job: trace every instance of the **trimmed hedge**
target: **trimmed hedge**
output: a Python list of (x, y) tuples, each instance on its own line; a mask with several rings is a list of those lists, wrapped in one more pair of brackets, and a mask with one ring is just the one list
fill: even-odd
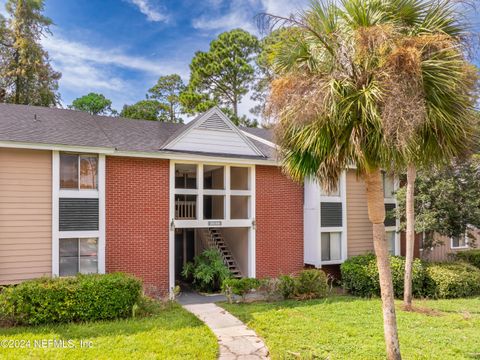
[(222, 290), (231, 304), (233, 299), (232, 295), (234, 294), (242, 297), (243, 300), (245, 300), (246, 295), (252, 290), (259, 288), (261, 284), (260, 280), (253, 278), (243, 278), (239, 279), (233, 278), (223, 280), (222, 285)]
[[(480, 294), (480, 269), (470, 264), (462, 262), (437, 263), (425, 264), (419, 259), (415, 259), (413, 265), (413, 295), (435, 298), (454, 298), (465, 297)], [(374, 254), (367, 254), (353, 257), (347, 260), (341, 265), (342, 281), (344, 288), (354, 295), (366, 297), (379, 296), (380, 292), (379, 277), (376, 262), (376, 258)], [(390, 259), (395, 297), (400, 298), (403, 296), (404, 284), (404, 278), (405, 258), (391, 255)]]
[[(344, 288), (354, 295), (365, 297), (380, 296), (380, 287), (378, 271), (376, 262), (376, 258), (374, 254), (366, 254), (347, 259), (341, 266), (342, 283)], [(405, 258), (397, 256), (390, 256), (390, 260), (394, 290), (395, 296), (399, 298), (403, 297), (404, 283)], [(413, 294), (417, 296), (424, 295), (425, 270), (425, 266), (419, 259), (415, 259), (413, 263), (412, 273), (413, 283)]]
[(472, 250), (457, 252), (455, 256), (456, 259), (466, 262), (480, 269), (480, 249), (478, 250)]
[(435, 298), (452, 298), (465, 297), (480, 294), (480, 270), (471, 264), (459, 262), (455, 262), (451, 263), (445, 263), (429, 264), (426, 269), (426, 281), (425, 285), (428, 296)]
[(86, 321), (125, 318), (131, 316), (133, 307), (140, 299), (142, 292), (142, 284), (140, 280), (132, 276), (120, 273), (104, 274), (106, 275), (95, 274), (61, 278), (42, 278), (34, 280), (26, 281), (18, 285), (5, 288), (0, 295), (0, 306), (4, 317), (18, 324), (34, 325), (52, 323), (61, 323), (77, 321)]

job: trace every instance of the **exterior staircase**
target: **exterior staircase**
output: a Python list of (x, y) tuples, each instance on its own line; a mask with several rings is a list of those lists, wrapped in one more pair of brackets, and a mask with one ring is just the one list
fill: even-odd
[(241, 278), (242, 274), (230, 250), (225, 242), (222, 234), (219, 228), (208, 228), (204, 230), (205, 234), (206, 244), (209, 248), (213, 248), (217, 249), (220, 253), (224, 263), (231, 272), (234, 278)]

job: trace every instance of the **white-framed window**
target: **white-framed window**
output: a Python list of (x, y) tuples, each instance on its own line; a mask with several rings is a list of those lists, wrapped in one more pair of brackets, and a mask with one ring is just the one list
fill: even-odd
[(52, 167), (53, 171), (52, 192), (53, 211), (52, 222), (52, 275), (57, 276), (70, 276), (79, 273), (105, 273), (105, 155), (92, 153), (76, 153), (53, 151), (52, 156)]
[(386, 233), (386, 239), (388, 248), (388, 252), (392, 255), (396, 255), (397, 253), (397, 246), (396, 242), (397, 235), (396, 230), (387, 230)]
[(98, 190), (98, 156), (95, 154), (80, 154), (64, 152), (60, 152), (60, 189), (77, 190)]
[(394, 199), (395, 190), (396, 190), (395, 178), (392, 176), (383, 171), (382, 172), (382, 180), (383, 184), (384, 198), (387, 199)]
[(463, 235), (456, 237), (451, 237), (450, 239), (451, 245), (451, 249), (464, 249), (469, 247), (469, 242), (468, 235), (467, 233)]
[(341, 174), (338, 185), (334, 191), (327, 192), (320, 186), (320, 204), (319, 208), (320, 222), (320, 259), (322, 264), (337, 264), (346, 259), (347, 252), (346, 241), (346, 173)]
[[(254, 195), (254, 166), (248, 165), (201, 162), (179, 162), (171, 162), (171, 168), (174, 186), (171, 190), (173, 205), (172, 211), (175, 224), (183, 226), (208, 226), (214, 222), (228, 223), (233, 225), (234, 222), (245, 222), (244, 226), (250, 226), (253, 219)], [(248, 219), (250, 224), (245, 223)]]
[(85, 274), (98, 273), (98, 238), (61, 238), (59, 241), (59, 276), (73, 276), (79, 273)]

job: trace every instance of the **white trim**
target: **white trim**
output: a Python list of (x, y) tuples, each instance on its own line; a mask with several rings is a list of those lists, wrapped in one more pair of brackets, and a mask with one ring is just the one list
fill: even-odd
[(278, 148), (276, 144), (263, 138), (259, 137), (248, 132), (244, 130), (240, 130), (244, 135), (252, 139), (262, 143), (266, 145), (275, 149), (277, 149)]
[(105, 251), (106, 245), (106, 203), (105, 205), (106, 187), (105, 185), (106, 181), (106, 158), (104, 154), (99, 154), (98, 175), (98, 185), (99, 205), (99, 216), (98, 247), (97, 251), (98, 259), (98, 272), (103, 275), (106, 271), (105, 264), (106, 253)]
[[(59, 190), (58, 191), (58, 197), (63, 198), (99, 198), (99, 190), (67, 190), (61, 189)], [(99, 174), (100, 172), (100, 163), (99, 165)], [(100, 176), (99, 179), (97, 180), (100, 180)], [(104, 154), (103, 157), (105, 157)]]
[[(199, 128), (199, 127), (214, 114), (217, 114), (232, 131), (240, 136), (240, 137), (251, 150), (259, 156), (266, 157), (232, 122), (219, 108), (215, 106), (203, 114), (197, 119), (193, 125), (188, 127), (174, 138), (167, 143), (163, 145), (161, 149), (167, 149), (171, 148), (195, 129)], [(219, 132), (219, 136), (223, 136), (220, 134), (223, 132)]]
[(232, 156), (228, 157), (222, 156), (184, 153), (169, 151), (153, 152), (131, 151), (117, 151), (112, 148), (91, 147), (48, 144), (26, 143), (18, 142), (0, 141), (0, 148), (15, 148), (39, 150), (63, 151), (68, 152), (104, 154), (111, 156), (132, 157), (163, 159), (179, 161), (199, 161), (223, 163), (235, 163), (249, 165), (259, 164), (260, 165), (279, 166), (280, 163), (276, 160), (264, 158), (245, 158)]
[(172, 300), (174, 296), (175, 280), (175, 227), (170, 225), (175, 223), (175, 183), (175, 163), (172, 161), (170, 161), (169, 182), (169, 229), (169, 236), (168, 257), (169, 261), (168, 265), (169, 271), (169, 295)]
[(57, 151), (52, 151), (52, 276), (59, 276), (59, 209), (59, 189), (60, 185), (59, 152)]
[(115, 150), (114, 148), (106, 147), (80, 146), (70, 145), (52, 144), (32, 143), (28, 142), (6, 141), (0, 141), (0, 147), (13, 148), (29, 149), (40, 150), (65, 151), (66, 152), (91, 153), (95, 153), (96, 154), (101, 153), (108, 154), (112, 154)]
[(256, 277), (256, 167), (252, 166), (249, 171), (250, 178), (249, 187), (251, 192), (250, 203), (249, 215), (251, 219), (250, 226), (249, 234), (248, 259), (249, 277), (254, 278)]

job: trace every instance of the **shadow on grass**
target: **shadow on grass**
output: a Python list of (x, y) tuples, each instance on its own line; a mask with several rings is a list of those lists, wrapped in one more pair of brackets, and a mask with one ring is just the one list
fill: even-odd
[(147, 332), (154, 330), (173, 331), (191, 329), (205, 326), (199, 319), (176, 304), (171, 304), (157, 314), (148, 317), (110, 320), (80, 323), (71, 323), (50, 325), (28, 326), (22, 326), (7, 328), (0, 328), (0, 338), (3, 337), (16, 335), (43, 336), (47, 334), (61, 338), (76, 339), (93, 339), (98, 337), (111, 336), (127, 336)]

